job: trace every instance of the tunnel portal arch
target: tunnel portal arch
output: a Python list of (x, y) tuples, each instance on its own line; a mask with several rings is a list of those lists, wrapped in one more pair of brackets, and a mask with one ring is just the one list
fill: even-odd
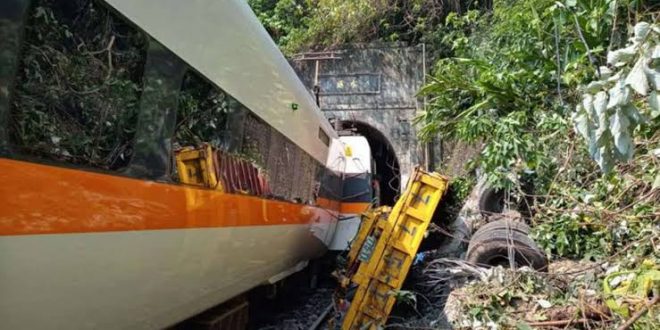
[(297, 54), (291, 60), (292, 66), (319, 106), (326, 118), (335, 123), (335, 127), (339, 130), (345, 125), (352, 126), (356, 132), (367, 137), (375, 151), (379, 151), (380, 145), (387, 146), (383, 149), (391, 152), (398, 165), (398, 187), (405, 188), (409, 176), (416, 166), (431, 167), (440, 153), (434, 151), (439, 144), (425, 144), (418, 140), (414, 121), (424, 107), (424, 100), (416, 95), (423, 85), (426, 73), (425, 48), (423, 44), (414, 46), (398, 43), (346, 44), (342, 48), (329, 51)]
[(378, 182), (380, 193), (379, 200), (381, 205), (388, 205), (393, 206), (400, 193), (401, 187), (401, 172), (398, 158), (392, 145), (386, 136), (376, 128), (364, 122), (354, 120), (352, 121), (342, 121), (340, 131), (344, 134), (359, 135), (365, 137), (369, 144), (372, 156), (372, 179)]

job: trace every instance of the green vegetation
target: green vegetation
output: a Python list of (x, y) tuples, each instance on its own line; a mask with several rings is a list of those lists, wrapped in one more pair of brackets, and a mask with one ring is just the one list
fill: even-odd
[[(642, 233), (658, 235), (656, 226), (650, 226), (660, 214), (658, 207), (660, 178), (657, 164), (660, 140), (657, 104), (658, 75), (657, 44), (660, 38), (658, 25), (647, 23), (657, 19), (659, 6), (635, 0), (554, 1), (550, 0), (496, 1), (489, 5), (478, 6), (459, 1), (435, 2), (422, 0), (406, 2), (342, 1), (338, 0), (296, 1), (252, 0), (251, 4), (268, 29), (287, 53), (334, 46), (346, 42), (401, 40), (411, 42), (428, 42), (440, 57), (420, 94), (429, 97), (430, 105), (418, 119), (423, 140), (434, 136), (471, 142), (485, 141), (483, 151), (469, 166), (482, 168), (491, 184), (509, 189), (513, 195), (525, 195), (518, 183), (532, 181), (534, 189), (534, 212), (538, 239), (551, 255), (578, 257), (605, 256)], [(602, 108), (602, 98), (616, 92), (614, 84), (626, 84), (627, 79), (638, 79), (639, 88), (627, 84), (619, 105), (608, 106), (599, 120), (594, 104)], [(649, 62), (642, 70), (649, 77), (640, 81), (640, 61)], [(597, 133), (602, 135), (586, 144), (579, 137), (593, 138)], [(590, 159), (596, 159), (601, 171)]]
[[(175, 131), (175, 141), (181, 146), (194, 146), (206, 142), (210, 143), (214, 148), (223, 147), (227, 140), (226, 135), (229, 113), (236, 109), (236, 102), (230, 99), (226, 94), (219, 91), (209, 83), (195, 73), (189, 71), (183, 79), (179, 102), (177, 118), (177, 123)], [(229, 104), (233, 102), (233, 107)]]
[[(336, 0), (282, 1), (252, 0), (253, 4), (268, 29), (288, 54), (313, 49), (322, 49), (349, 42), (402, 41), (413, 43), (424, 42), (436, 58), (434, 68), (420, 94), (431, 102), (417, 120), (422, 140), (437, 137), (485, 144), (481, 154), (467, 165), (473, 168), (481, 167), (491, 185), (507, 189), (518, 200), (531, 201), (534, 237), (553, 260), (562, 257), (593, 260), (628, 269), (639, 269), (643, 260), (649, 259), (651, 264), (660, 265), (660, 130), (660, 24), (660, 3), (638, 0), (499, 0), (477, 5), (467, 1), (346, 1)], [(640, 326), (660, 322), (642, 318)], [(534, 187), (532, 192), (521, 187), (523, 182)], [(496, 316), (488, 314), (487, 320), (499, 320)], [(493, 312), (492, 307), (474, 313)]]
[(438, 37), (442, 35), (442, 23), (446, 15), (452, 12), (462, 12), (470, 8), (485, 7), (468, 0), (390, 0), (386, 1), (358, 0), (248, 0), (250, 5), (266, 28), (285, 54), (290, 55), (303, 51), (331, 48), (347, 43), (381, 41), (419, 43), (424, 42), (433, 44)]
[(147, 40), (143, 34), (127, 25), (93, 1), (73, 1), (65, 3), (42, 0), (35, 2), (32, 14), (28, 21), (23, 55), (20, 67), (12, 118), (12, 141), (22, 152), (68, 162), (107, 169), (115, 169), (126, 165), (132, 152), (131, 146), (142, 87), (141, 77), (135, 73), (143, 71)]
[[(452, 48), (455, 56), (438, 60), (434, 74), (421, 93), (430, 97), (432, 104), (419, 119), (423, 138), (435, 135), (472, 142), (486, 141), (483, 151), (473, 165), (481, 167), (492, 184), (510, 189), (513, 194), (526, 195), (517, 183), (530, 180), (534, 183), (534, 207), (535, 237), (551, 256), (566, 256), (578, 258), (601, 258), (609, 256), (635, 242), (635, 259), (653, 254), (653, 241), (659, 234), (656, 221), (660, 215), (660, 193), (657, 188), (658, 173), (659, 123), (653, 105), (655, 92), (646, 97), (633, 93), (625, 86), (626, 103), (602, 109), (600, 126), (591, 114), (598, 110), (591, 108), (587, 117), (583, 99), (588, 101), (592, 92), (602, 99), (615, 82), (588, 82), (600, 76), (605, 81), (607, 72), (619, 83), (635, 73), (630, 73), (636, 57), (644, 59), (641, 49), (654, 49), (658, 36), (648, 23), (645, 36), (633, 35), (633, 40), (645, 38), (636, 48), (640, 53), (606, 67), (608, 50), (625, 45), (610, 43), (612, 36), (632, 34), (638, 20), (655, 18), (638, 3), (619, 1), (584, 1), (560, 3), (553, 1), (495, 2), (492, 12), (482, 15), (471, 12), (463, 16), (451, 15), (447, 18), (447, 33), (441, 42)], [(575, 123), (578, 132), (588, 138), (600, 133), (587, 147), (573, 129)], [(652, 78), (658, 71), (654, 61), (647, 70)], [(646, 89), (660, 88), (651, 80)], [(603, 173), (589, 158), (597, 159)], [(632, 114), (624, 118), (622, 108)]]

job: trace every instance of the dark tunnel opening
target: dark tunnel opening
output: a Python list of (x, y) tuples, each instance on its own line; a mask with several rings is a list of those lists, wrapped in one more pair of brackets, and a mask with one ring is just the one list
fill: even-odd
[(372, 155), (372, 177), (377, 180), (380, 188), (380, 205), (386, 205), (393, 206), (400, 193), (400, 170), (399, 163), (393, 148), (385, 136), (379, 131), (370, 125), (356, 121), (342, 121), (340, 131), (349, 132), (356, 135), (364, 136), (368, 140)]

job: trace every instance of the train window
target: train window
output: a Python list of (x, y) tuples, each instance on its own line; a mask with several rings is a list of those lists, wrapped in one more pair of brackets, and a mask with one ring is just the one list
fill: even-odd
[(174, 141), (179, 147), (192, 146), (197, 146), (203, 143), (209, 143), (214, 147), (224, 151), (231, 152), (236, 151), (241, 142), (240, 138), (242, 129), (242, 124), (246, 111), (240, 103), (211, 83), (193, 70), (188, 70), (184, 76), (180, 94)]
[(19, 154), (50, 160), (108, 170), (119, 170), (128, 164), (133, 152), (133, 144), (142, 88), (142, 74), (146, 59), (147, 37), (97, 1), (81, 0), (34, 0), (27, 20), (18, 72), (12, 97), (9, 124), (11, 148)]
[(326, 132), (321, 128), (319, 126), (318, 136), (321, 141), (327, 146), (331, 145), (330, 144), (330, 139)]
[(172, 142), (171, 138), (175, 128), (177, 110), (179, 99), (179, 92), (187, 65), (176, 55), (154, 39), (150, 39), (147, 54), (147, 60), (144, 71), (144, 88), (140, 102), (140, 110), (134, 144), (134, 154), (130, 164), (125, 173), (130, 176), (158, 180), (169, 181), (173, 166), (171, 157), (172, 149)]
[(0, 91), (0, 155), (5, 154), (9, 152), (7, 125), (10, 106), (9, 97), (9, 92), (14, 80), (20, 47), (20, 42), (19, 37), (23, 28), (24, 16), (28, 5), (28, 1), (15, 0), (13, 1), (0, 1), (0, 51)]

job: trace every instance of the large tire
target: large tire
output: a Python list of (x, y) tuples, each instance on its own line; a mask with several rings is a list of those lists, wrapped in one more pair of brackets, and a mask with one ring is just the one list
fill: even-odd
[(482, 226), (472, 235), (471, 240), (480, 240), (480, 237), (487, 236), (493, 231), (514, 231), (519, 232), (525, 235), (528, 235), (530, 231), (530, 227), (526, 223), (518, 221), (510, 220), (499, 220), (490, 222)]
[(529, 229), (524, 223), (506, 220), (500, 220), (488, 224), (479, 229), (473, 236), (469, 244), (466, 258), (468, 262), (484, 266), (496, 266), (500, 265), (506, 267), (510, 266), (509, 257), (509, 252), (511, 252), (514, 258), (514, 265), (517, 267), (528, 266), (531, 268), (542, 271), (547, 270), (547, 261), (544, 254), (535, 243), (528, 235)]

